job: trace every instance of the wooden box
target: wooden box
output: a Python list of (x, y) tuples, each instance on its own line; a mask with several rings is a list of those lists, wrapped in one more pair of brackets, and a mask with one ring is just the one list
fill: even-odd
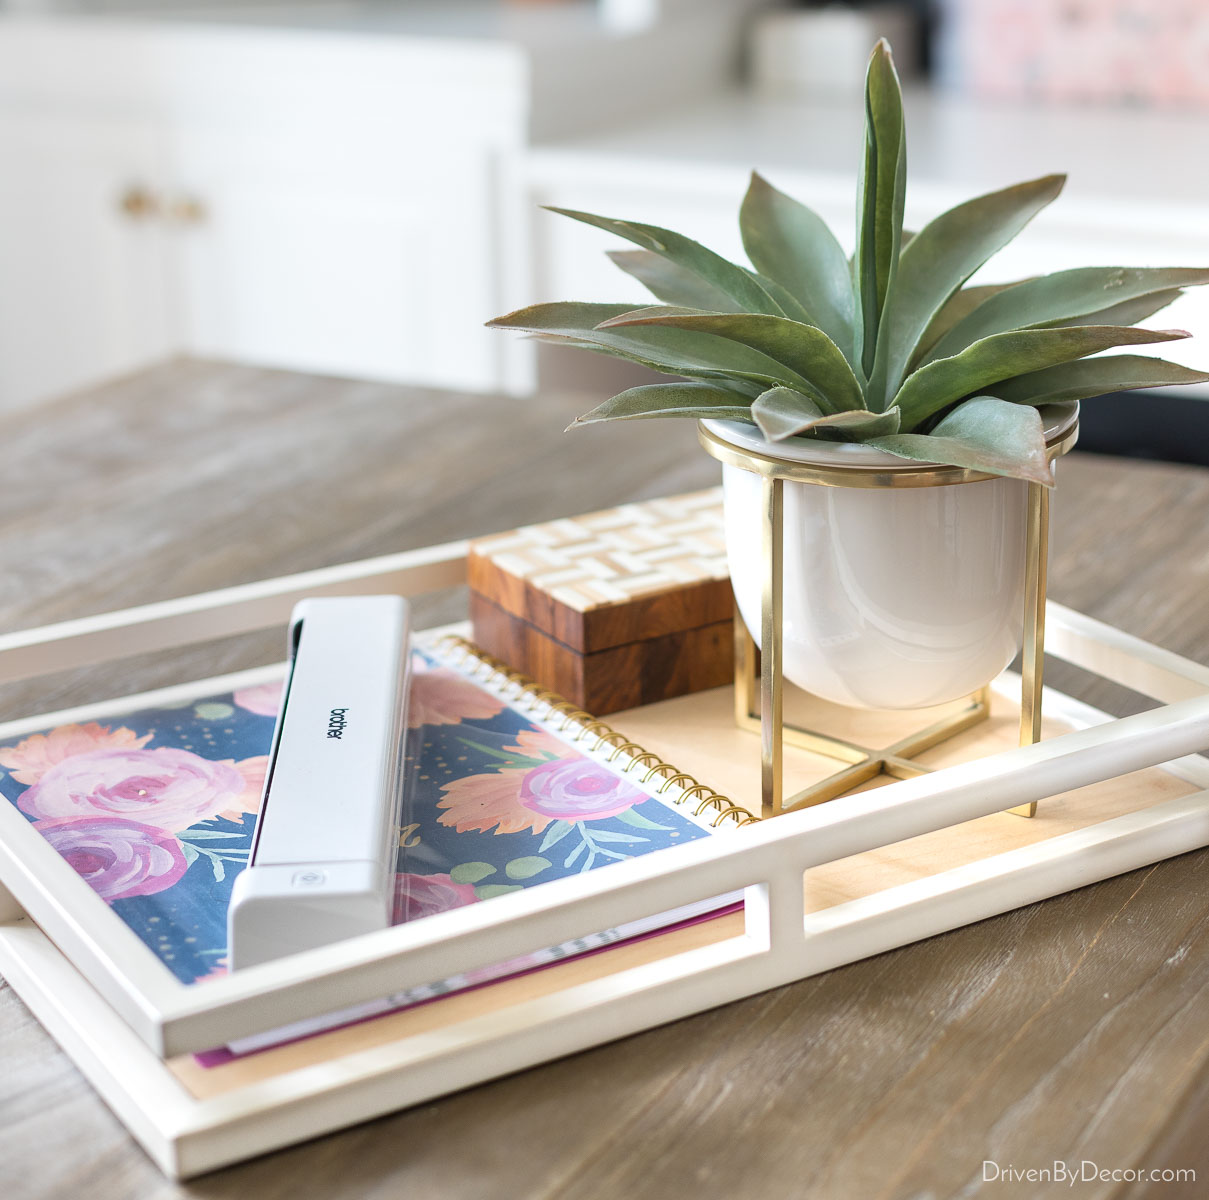
[(702, 492), (632, 504), (579, 517), (559, 520), (473, 541), (467, 562), (474, 640), (481, 648), (597, 716), (730, 683), (733, 675), (732, 595), (725, 554), (720, 488)]

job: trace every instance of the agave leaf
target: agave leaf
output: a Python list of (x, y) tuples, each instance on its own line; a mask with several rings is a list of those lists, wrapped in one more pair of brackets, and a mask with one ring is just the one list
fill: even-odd
[[(657, 372), (662, 369), (654, 361), (643, 355), (585, 340), (579, 333), (567, 328), (560, 332), (534, 329), (525, 331), (526, 340), (591, 352), (628, 361)], [(618, 304), (574, 305), (579, 312), (563, 319), (572, 320), (577, 319), (586, 327), (596, 315), (632, 311), (632, 306)], [(531, 312), (527, 308), (486, 322), (489, 328), (522, 328), (511, 323), (514, 318), (518, 320)], [(753, 398), (764, 388), (757, 385), (752, 393)], [(533, 306), (539, 308), (548, 306)]]
[(900, 85), (887, 41), (881, 38), (870, 57), (865, 84), (865, 149), (858, 186), (854, 280), (857, 305), (857, 332), (863, 372), (867, 377), (872, 369), (880, 322), (901, 252), (906, 168), (905, 126)]
[(818, 430), (836, 433), (846, 440), (860, 441), (897, 432), (899, 427), (898, 409), (892, 409), (886, 413), (876, 414), (863, 409), (824, 414), (808, 396), (788, 388), (774, 388), (762, 393), (751, 405), (751, 417), (771, 442)]
[(647, 310), (613, 318), (604, 322), (600, 328), (608, 330), (665, 327), (714, 335), (758, 351), (779, 363), (808, 384), (801, 390), (812, 396), (826, 413), (865, 408), (862, 391), (850, 365), (836, 345), (820, 329), (783, 318), (754, 314), (700, 314)]
[(733, 392), (705, 383), (673, 383), (638, 386), (617, 394), (574, 421), (568, 429), (587, 424), (616, 420), (667, 417), (728, 418), (751, 419), (751, 404)]
[(901, 413), (897, 407), (892, 407), (882, 413), (872, 413), (867, 410), (862, 410), (831, 415), (818, 424), (823, 427), (832, 429), (845, 440), (865, 442), (874, 438), (898, 433), (901, 426)]
[[(490, 326), (516, 329), (531, 333), (561, 336), (597, 345), (608, 352), (664, 373), (700, 378), (746, 380), (766, 387), (785, 384), (810, 392), (814, 385), (774, 359), (746, 345), (709, 333), (653, 323), (620, 329), (598, 329), (601, 323), (634, 310), (626, 305), (555, 302), (528, 307), (489, 322)], [(670, 309), (674, 315), (691, 310)]]
[(1183, 289), (1173, 288), (1158, 291), (1113, 305), (1107, 308), (1078, 317), (1059, 321), (1039, 323), (1037, 327), (1089, 325), (1132, 325), (1147, 319), (1168, 306), (1183, 294)]
[[(631, 304), (580, 304), (576, 303), (563, 305), (537, 305), (496, 318), (486, 323), (488, 327), (525, 329), (527, 339), (543, 343), (592, 352), (625, 360), (657, 372), (663, 371), (662, 367), (648, 356), (633, 350), (586, 340), (582, 335), (583, 330), (594, 328), (598, 316), (602, 321), (608, 317), (634, 311)], [(535, 327), (526, 329), (521, 322), (532, 317), (539, 321), (543, 319), (565, 322), (565, 327), (540, 329)], [(752, 396), (758, 395), (765, 385), (759, 383), (752, 392)], [(539, 312), (539, 310), (561, 309), (565, 311), (554, 313)]]
[[(916, 235), (916, 231), (911, 231), (904, 228), (901, 233), (900, 242), (900, 253)], [(856, 264), (856, 256), (854, 252), (853, 254), (848, 256), (847, 265), (850, 281), (855, 282)]]
[(1047, 405), (1085, 399), (1119, 390), (1131, 390), (1167, 386), (1184, 386), (1209, 382), (1209, 374), (1158, 358), (1123, 354), (1067, 362), (1016, 376), (993, 385), (990, 390), (994, 395), (1012, 402), (1034, 405)]
[(802, 304), (785, 287), (773, 280), (765, 277), (757, 272), (743, 268), (772, 298), (780, 308), (783, 314), (791, 319), (815, 326), (815, 320)]
[(741, 311), (737, 305), (722, 291), (693, 272), (651, 250), (607, 250), (607, 256), (621, 269), (639, 281), (658, 299), (668, 304), (677, 305), (708, 311), (724, 312)]
[[(580, 350), (626, 361), (655, 372), (669, 374), (667, 370), (653, 361), (638, 354), (612, 347), (581, 340), (573, 336), (549, 333), (534, 333), (526, 335), (528, 340)], [(748, 380), (731, 376), (724, 373), (703, 370), (690, 376), (732, 391), (742, 398), (741, 402), (748, 404), (768, 386), (765, 382)]]
[(785, 315), (784, 310), (751, 273), (684, 235), (655, 226), (600, 216), (574, 210), (550, 207), (551, 211), (611, 232), (663, 257), (698, 276), (721, 291), (743, 311)]
[[(949, 357), (975, 342), (993, 334), (1015, 329), (1070, 322), (1162, 291), (1209, 282), (1209, 269), (1099, 267), (1067, 270), (1039, 277), (991, 296), (950, 329), (938, 342), (930, 353), (929, 358)], [(1131, 323), (1103, 320), (1099, 324)]]
[(1111, 326), (1083, 326), (1019, 330), (992, 335), (950, 358), (938, 359), (920, 368), (908, 378), (895, 399), (903, 415), (903, 427), (909, 431), (959, 398), (982, 392), (990, 386), (1029, 370), (1081, 358), (1116, 346), (1171, 341), (1189, 336), (1183, 330), (1153, 330)]
[(820, 327), (851, 361), (853, 349), (853, 329), (854, 299), (846, 255), (826, 223), (812, 210), (771, 185), (754, 171), (739, 213), (740, 229), (746, 253), (760, 275), (781, 285), (800, 302), (808, 316), (807, 323)]
[(898, 269), (879, 329), (877, 355), (867, 394), (872, 408), (884, 408), (893, 399), (923, 334), (946, 301), (979, 267), (1020, 232), (1033, 216), (1058, 196), (1066, 176), (1051, 175), (972, 199), (940, 215), (921, 230), (901, 254)]
[(776, 387), (767, 390), (754, 400), (751, 407), (751, 417), (768, 440), (779, 440), (798, 434), (811, 427), (826, 415), (811, 397), (790, 388)]
[(597, 324), (628, 312), (634, 311), (634, 303), (605, 303), (555, 302), (529, 306), (492, 319), (486, 322), (486, 327), (519, 329), (528, 332), (541, 332), (555, 320), (563, 327), (570, 327), (576, 330), (592, 329)]
[[(961, 288), (954, 292), (933, 318), (920, 338), (911, 361), (908, 366), (908, 374), (926, 357), (935, 345), (950, 329), (991, 296), (1018, 285), (1026, 280), (1019, 280), (1000, 284), (982, 285)], [(1129, 322), (1109, 322), (1124, 324)]]
[(907, 433), (871, 439), (869, 445), (910, 460), (948, 464), (1028, 480), (1052, 486), (1053, 474), (1047, 458), (1043, 423), (1037, 411), (1027, 406), (1015, 405), (991, 396), (976, 396), (959, 405), (940, 422), (930, 434)]
[(1063, 424), (1079, 412), (1079, 401), (1069, 400), (1036, 406), (1044, 430), (1048, 430)]

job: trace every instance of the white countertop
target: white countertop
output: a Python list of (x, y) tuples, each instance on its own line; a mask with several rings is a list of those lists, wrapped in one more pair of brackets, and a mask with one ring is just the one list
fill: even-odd
[[(975, 193), (1058, 170), (1070, 175), (1063, 203), (1086, 200), (1209, 208), (1209, 114), (1110, 107), (997, 104), (916, 88), (906, 94), (909, 184)], [(863, 107), (859, 101), (774, 101), (739, 92), (730, 92), (598, 135), (541, 146), (543, 156), (613, 161), (664, 172), (695, 168), (750, 169), (821, 179), (837, 177), (849, 188), (856, 174), (862, 143)]]

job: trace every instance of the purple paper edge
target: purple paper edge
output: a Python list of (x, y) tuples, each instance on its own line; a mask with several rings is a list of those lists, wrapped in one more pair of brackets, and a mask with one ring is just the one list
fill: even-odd
[(245, 1059), (332, 1032), (444, 1001), (454, 996), (459, 996), (504, 982), (559, 966), (571, 960), (591, 957), (742, 911), (745, 903), (741, 899), (727, 906), (602, 946), (596, 947), (547, 963), (534, 965), (495, 979), (485, 980), (445, 994), (424, 999), (402, 1007), (352, 1020), (340, 1025), (287, 1040), (242, 1054), (235, 1054), (225, 1046), (196, 1053), (192, 1057), (199, 1066), (209, 1069)]

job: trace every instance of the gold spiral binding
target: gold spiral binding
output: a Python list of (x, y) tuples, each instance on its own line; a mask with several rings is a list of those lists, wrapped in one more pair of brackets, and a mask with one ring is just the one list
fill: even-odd
[(634, 742), (626, 740), (613, 747), (607, 761), (611, 763), (615, 761), (618, 756), (624, 753), (629, 755), (631, 759), (631, 764), (641, 756), (645, 756), (647, 752), (643, 751), (641, 746)]
[(639, 769), (650, 766), (661, 761), (658, 755), (648, 751), (641, 751), (640, 753), (631, 755), (631, 762), (623, 769), (628, 772), (632, 770)]
[[(593, 747), (594, 751), (603, 752), (606, 747), (614, 751), (618, 746), (626, 744), (628, 740), (624, 734), (611, 729), (601, 735)], [(613, 755), (607, 761), (612, 761)]]
[(657, 776), (661, 781), (654, 793), (662, 797), (669, 788), (680, 788), (679, 797), (666, 797), (678, 806), (698, 799), (692, 815), (701, 816), (709, 807), (718, 810), (709, 827), (716, 828), (728, 819), (738, 826), (755, 823), (759, 819), (746, 809), (628, 739), (621, 732), (485, 652), (466, 639), (451, 634), (439, 640), (438, 646), (458, 667), (470, 662), (469, 674), (502, 687), (508, 683), (519, 689), (513, 698), (529, 713), (546, 706), (540, 717), (576, 742), (595, 737), (589, 748), (593, 752), (609, 746), (608, 763), (625, 755), (630, 760), (619, 767), (624, 774), (645, 770), (639, 780), (644, 786)]
[(585, 724), (581, 724), (581, 730), (576, 740), (596, 735), (596, 741), (592, 747), (593, 751), (598, 748), (602, 739), (609, 734), (613, 732), (606, 722), (593, 718)]
[[(653, 765), (643, 776), (641, 780), (642, 785), (648, 783), (653, 776), (660, 775), (664, 770), (676, 774), (676, 768), (667, 762), (660, 760)], [(666, 774), (660, 777), (667, 779)]]
[[(716, 828), (727, 818), (731, 818), (737, 826), (742, 826), (757, 823), (760, 819), (748, 810), (728, 800), (726, 807), (722, 809), (711, 823), (711, 827)], [(727, 799), (725, 796), (719, 799)]]
[(677, 772), (671, 776), (665, 778), (658, 788), (656, 793), (661, 795), (670, 786), (680, 785), (683, 790), (685, 784), (692, 785), (697, 785), (697, 780), (692, 776), (683, 772)]

